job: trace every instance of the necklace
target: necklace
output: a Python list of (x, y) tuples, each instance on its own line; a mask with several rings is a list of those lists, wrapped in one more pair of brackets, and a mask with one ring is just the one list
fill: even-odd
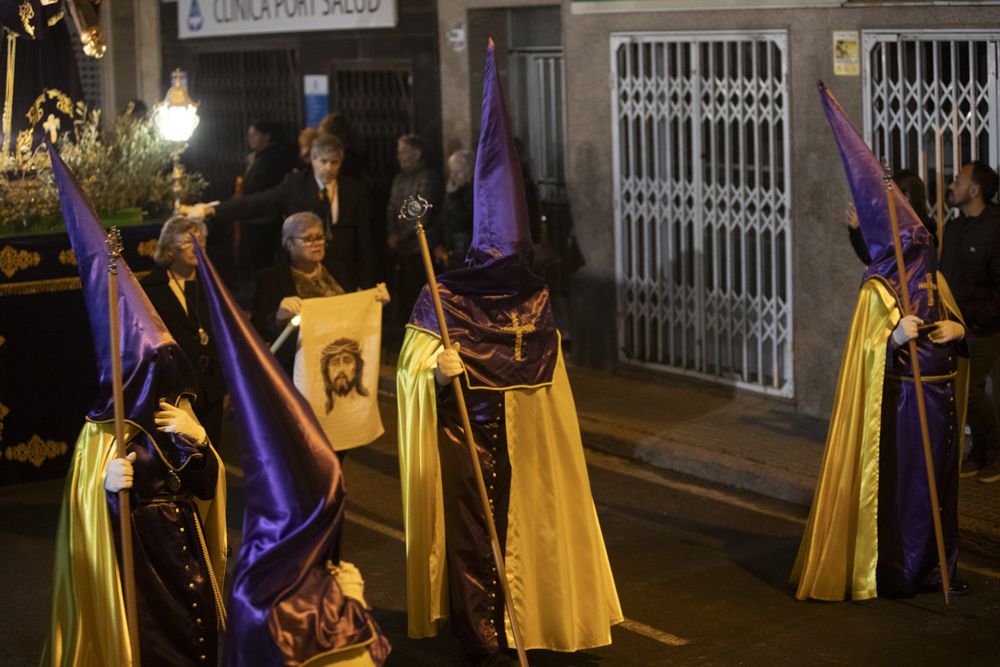
[[(207, 332), (203, 327), (200, 318), (199, 308), (200, 302), (200, 291), (196, 286), (194, 290), (195, 300), (193, 311), (198, 333), (200, 346), (205, 347), (209, 344), (210, 338)], [(187, 281), (183, 281), (176, 276), (168, 268), (167, 272), (170, 280), (174, 282), (181, 293), (186, 295), (185, 286)], [(190, 316), (192, 309), (188, 307), (188, 315)]]

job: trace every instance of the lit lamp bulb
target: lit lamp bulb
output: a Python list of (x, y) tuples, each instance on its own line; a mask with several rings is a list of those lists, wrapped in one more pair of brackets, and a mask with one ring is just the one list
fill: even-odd
[(172, 154), (173, 170), (174, 212), (178, 214), (180, 205), (181, 181), (183, 174), (183, 167), (179, 159), (185, 147), (185, 143), (189, 140), (200, 121), (197, 111), (197, 104), (192, 100), (183, 84), (183, 71), (176, 68), (172, 74), (172, 83), (163, 100), (154, 107), (153, 113), (154, 123), (163, 138), (176, 144)]
[(197, 111), (197, 104), (192, 100), (183, 84), (183, 71), (176, 68), (172, 74), (172, 84), (164, 98), (154, 109), (154, 121), (161, 135), (170, 142), (185, 142), (189, 140), (200, 120)]

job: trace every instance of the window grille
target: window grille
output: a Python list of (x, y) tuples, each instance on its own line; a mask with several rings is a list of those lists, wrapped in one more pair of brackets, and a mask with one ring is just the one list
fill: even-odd
[(210, 186), (203, 196), (204, 200), (226, 199), (233, 194), (235, 178), (245, 172), (247, 149), (247, 128), (252, 121), (262, 119), (282, 123), (292, 143), (301, 124), (302, 110), (301, 76), (296, 50), (270, 50), (266, 51), (230, 51), (197, 53), (190, 88), (192, 97), (199, 102), (200, 125), (191, 142), (189, 152), (193, 163), (203, 173)]
[(866, 31), (863, 35), (864, 127), (866, 139), (880, 158), (887, 158), (894, 169), (915, 168), (928, 186), (928, 196), (931, 212), (937, 205), (938, 164), (943, 164), (945, 185), (961, 165), (974, 158), (986, 161), (995, 167), (1000, 157), (1000, 143), (998, 139), (997, 62), (1000, 33), (934, 31), (907, 33), (896, 31)]
[(730, 33), (656, 33), (614, 34), (611, 39), (618, 340), (620, 361), (679, 372), (769, 394), (792, 397), (792, 310), (789, 147), (787, 76), (787, 35), (783, 30)]

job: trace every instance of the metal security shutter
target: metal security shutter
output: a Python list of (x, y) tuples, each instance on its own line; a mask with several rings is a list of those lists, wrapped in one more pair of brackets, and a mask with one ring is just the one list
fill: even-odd
[(783, 30), (730, 33), (654, 33), (614, 34), (611, 39), (618, 338), (620, 361), (673, 371), (774, 395), (792, 397), (792, 311), (789, 146), (787, 78), (787, 35)]

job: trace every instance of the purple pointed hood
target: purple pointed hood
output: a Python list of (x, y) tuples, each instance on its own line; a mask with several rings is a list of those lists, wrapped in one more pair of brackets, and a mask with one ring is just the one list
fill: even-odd
[[(843, 163), (858, 216), (862, 233), (872, 259), (863, 279), (878, 278), (889, 285), (899, 299), (901, 299), (900, 278), (896, 262), (882, 166), (850, 122), (844, 110), (823, 82), (819, 82), (818, 87), (822, 103)], [(894, 182), (892, 189), (911, 303), (912, 312), (926, 321), (932, 317), (926, 284), (936, 282), (936, 255), (930, 233), (922, 223), (905, 196)]]
[[(522, 170), (510, 131), (504, 98), (497, 78), (494, 43), (491, 38), (488, 45), (485, 69), (480, 139), (476, 162), (474, 189), (475, 197), (473, 241), (466, 259), (468, 266), (438, 275), (443, 310), (450, 337), (459, 344), (472, 387), (504, 388), (541, 386), (551, 382), (558, 355), (559, 337), (547, 289), (542, 278), (531, 270), (532, 248)], [(430, 290), (425, 286), (411, 313), (410, 326), (439, 335), (439, 327)]]
[(339, 562), (339, 544), (343, 521), (345, 491), (339, 463), (310, 406), (292, 384), (269, 349), (243, 315), (197, 243), (199, 281), (203, 287), (240, 438), (246, 500), (242, 542), (235, 565), (223, 664), (278, 666), (302, 662), (318, 654), (370, 642), (369, 651), (376, 664), (382, 664), (390, 648), (361, 602), (345, 596), (326, 568), (327, 561)]
[[(195, 379), (193, 369), (157, 313), (124, 259), (117, 260), (119, 301), (120, 351), (122, 371), (125, 418), (138, 424), (159, 440), (161, 436), (152, 419), (161, 398), (173, 403), (181, 392), (194, 395)], [(88, 416), (93, 422), (113, 419), (112, 377), (108, 307), (108, 258), (105, 231), (91, 204), (73, 175), (52, 146), (49, 150), (54, 178), (58, 188), (63, 216), (79, 270), (83, 294), (90, 322), (98, 365), (99, 383), (98, 397)]]
[(472, 266), (480, 265), (494, 258), (515, 255), (524, 256), (529, 264), (532, 245), (520, 158), (514, 144), (503, 94), (497, 77), (494, 42), (490, 38), (485, 65), (480, 134), (474, 174), (474, 226), (473, 237), (467, 259)]

